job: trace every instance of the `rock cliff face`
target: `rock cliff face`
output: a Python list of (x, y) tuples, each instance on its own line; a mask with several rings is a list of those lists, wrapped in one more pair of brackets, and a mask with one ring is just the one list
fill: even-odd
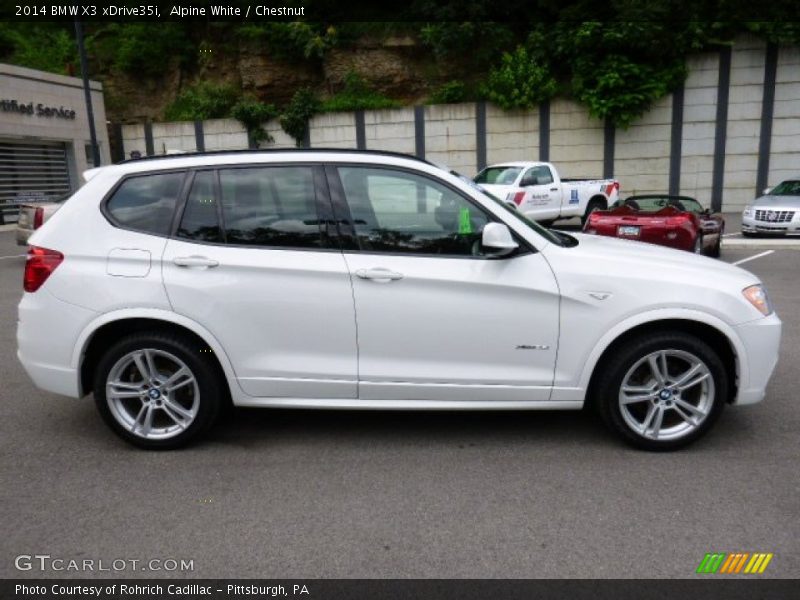
[(163, 119), (165, 109), (183, 89), (200, 81), (229, 84), (263, 101), (281, 105), (287, 102), (298, 88), (310, 86), (323, 98), (340, 90), (348, 73), (355, 71), (374, 89), (398, 100), (410, 102), (418, 101), (441, 80), (437, 66), (429, 52), (410, 37), (397, 37), (381, 40), (361, 40), (346, 47), (335, 47), (329, 50), (321, 60), (292, 61), (272, 56), (256, 44), (238, 43), (233, 47), (221, 41), (203, 48), (196, 65), (190, 70), (181, 69), (176, 60), (165, 57), (173, 65), (158, 79), (143, 79), (117, 72), (97, 76), (105, 85), (107, 111), (111, 121), (124, 123)]

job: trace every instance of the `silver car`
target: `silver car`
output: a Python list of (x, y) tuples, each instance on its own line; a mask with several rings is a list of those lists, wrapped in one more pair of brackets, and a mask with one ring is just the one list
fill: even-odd
[(800, 235), (800, 177), (784, 181), (774, 188), (764, 190), (765, 195), (756, 199), (753, 204), (745, 207), (742, 220), (742, 234), (746, 236), (753, 236), (759, 234)]

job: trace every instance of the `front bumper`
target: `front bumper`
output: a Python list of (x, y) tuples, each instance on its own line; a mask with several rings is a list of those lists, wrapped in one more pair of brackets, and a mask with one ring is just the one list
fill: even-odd
[[(741, 228), (744, 233), (753, 233), (777, 235), (800, 235), (800, 211), (795, 211), (792, 220), (787, 222), (782, 222), (760, 219), (756, 219), (754, 215), (748, 216), (743, 216)], [(775, 212), (787, 212), (776, 208)]]
[(767, 386), (777, 364), (779, 353), (782, 325), (781, 319), (774, 313), (767, 317), (739, 325), (736, 330), (744, 347), (746, 356), (739, 358), (739, 389), (734, 404), (741, 405), (753, 404), (759, 402), (764, 398)]

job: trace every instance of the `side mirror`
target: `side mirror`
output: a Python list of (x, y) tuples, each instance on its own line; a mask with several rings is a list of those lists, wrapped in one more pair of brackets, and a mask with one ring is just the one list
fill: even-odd
[(763, 195), (768, 195), (771, 193), (772, 189), (771, 187), (766, 187), (768, 188), (764, 188), (763, 193)]
[(485, 225), (482, 233), (481, 246), (487, 256), (494, 257), (500, 257), (505, 256), (513, 252), (519, 247), (518, 243), (514, 240), (508, 227), (504, 223), (490, 222)]

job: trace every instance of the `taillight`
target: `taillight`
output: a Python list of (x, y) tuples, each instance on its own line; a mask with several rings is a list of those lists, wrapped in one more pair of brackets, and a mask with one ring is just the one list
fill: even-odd
[(43, 207), (36, 207), (33, 220), (33, 230), (37, 229), (42, 226), (44, 218), (44, 211)]
[(31, 246), (28, 252), (24, 275), (24, 290), (27, 292), (35, 292), (41, 287), (50, 275), (64, 259), (63, 254), (57, 251), (35, 246)]

